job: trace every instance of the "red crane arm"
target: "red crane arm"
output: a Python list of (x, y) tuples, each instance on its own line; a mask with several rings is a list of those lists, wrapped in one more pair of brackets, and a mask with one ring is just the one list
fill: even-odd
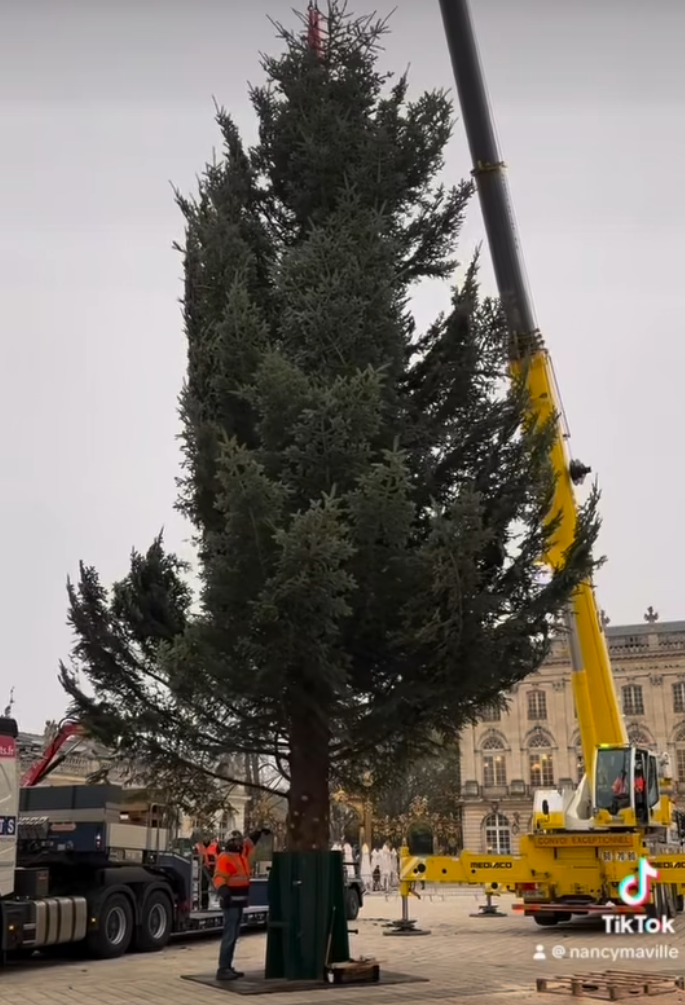
[(57, 766), (52, 763), (63, 746), (72, 736), (83, 735), (83, 729), (78, 723), (67, 721), (60, 725), (57, 734), (45, 750), (41, 758), (26, 771), (21, 781), (21, 787), (31, 787), (36, 785), (48, 774), (52, 767)]

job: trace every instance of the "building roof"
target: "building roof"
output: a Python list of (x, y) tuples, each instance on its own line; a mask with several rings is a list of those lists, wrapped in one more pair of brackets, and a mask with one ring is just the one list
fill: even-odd
[(608, 639), (619, 637), (626, 635), (685, 634), (685, 621), (669, 621), (661, 622), (657, 621), (649, 623), (642, 623), (627, 625), (607, 625), (605, 628), (605, 633)]

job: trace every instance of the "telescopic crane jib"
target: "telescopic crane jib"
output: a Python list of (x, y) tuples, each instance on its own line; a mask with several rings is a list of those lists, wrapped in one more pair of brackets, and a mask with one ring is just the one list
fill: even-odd
[[(540, 333), (530, 295), (503, 163), (496, 136), (472, 24), (466, 0), (441, 0), (442, 14), (496, 280), (509, 331), (511, 368), (526, 379), (533, 408), (542, 422), (556, 414), (558, 418), (552, 460), (558, 481), (551, 516), (562, 518), (547, 559), (552, 567), (560, 563), (574, 539), (578, 513), (573, 489), (590, 471), (581, 462), (569, 459), (551, 362)], [(595, 752), (601, 734), (601, 743), (626, 744), (627, 738), (616, 694), (601, 620), (590, 582), (580, 588), (566, 615), (573, 673), (574, 695), (576, 700), (586, 769), (592, 778)]]
[[(681, 850), (685, 831), (671, 799), (669, 759), (629, 744), (615, 688), (601, 617), (590, 581), (579, 587), (566, 612), (573, 687), (587, 775), (576, 790), (537, 790), (534, 797), (532, 833), (522, 839), (519, 856), (463, 853), (459, 858), (413, 856), (403, 848), (401, 868), (404, 925), (409, 927), (407, 901), (417, 880), (480, 885), (490, 883), (495, 875), (524, 899), (524, 912), (541, 924), (553, 923), (620, 903), (619, 882), (635, 871), (637, 859), (648, 856), (661, 875), (654, 887), (653, 902), (658, 912), (670, 915), (682, 906), (685, 883), (685, 856)], [(555, 421), (557, 431), (550, 455), (557, 481), (550, 519), (560, 519), (544, 562), (557, 568), (575, 536), (579, 512), (573, 489), (591, 470), (567, 454), (567, 438), (550, 358), (539, 330), (527, 284), (503, 163), (498, 145), (467, 0), (440, 0), (441, 11), (499, 295), (509, 331), (511, 375), (526, 382), (533, 418), (541, 422)]]

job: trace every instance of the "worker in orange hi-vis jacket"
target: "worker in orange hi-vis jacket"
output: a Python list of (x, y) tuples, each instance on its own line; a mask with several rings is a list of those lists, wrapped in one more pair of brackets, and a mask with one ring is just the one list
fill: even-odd
[(210, 844), (206, 847), (204, 856), (206, 865), (213, 873), (216, 867), (216, 865), (220, 852), (220, 843), (218, 838), (214, 838)]
[(271, 833), (269, 829), (259, 829), (245, 838), (240, 831), (234, 830), (228, 836), (224, 850), (219, 854), (214, 874), (214, 884), (224, 916), (224, 925), (220, 948), (217, 979), (224, 981), (237, 980), (245, 975), (241, 972), (234, 969), (233, 962), (235, 949), (240, 932), (243, 912), (248, 903), (251, 877), (251, 861), (256, 845), (260, 838)]

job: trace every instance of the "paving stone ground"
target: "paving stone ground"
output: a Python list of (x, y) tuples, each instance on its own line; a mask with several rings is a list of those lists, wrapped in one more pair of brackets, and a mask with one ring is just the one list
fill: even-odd
[[(400, 917), (399, 897), (369, 896), (351, 937), (352, 955), (377, 957), (384, 969), (428, 978), (428, 982), (387, 986), (326, 989), (320, 991), (244, 996), (183, 981), (181, 975), (214, 972), (219, 942), (215, 938), (176, 943), (160, 954), (128, 956), (116, 961), (36, 961), (0, 971), (0, 1005), (236, 1005), (262, 1002), (266, 1005), (313, 1005), (319, 1001), (337, 1005), (412, 1005), (434, 1002), (459, 1003), (482, 996), (488, 1003), (525, 1002), (541, 1005), (557, 1005), (571, 996), (539, 994), (534, 990), (537, 977), (615, 969), (630, 972), (685, 974), (685, 915), (676, 924), (676, 936), (607, 936), (597, 924), (577, 923), (552, 929), (541, 929), (511, 912), (511, 898), (501, 898), (499, 903), (506, 916), (498, 918), (469, 917), (483, 901), (482, 893), (443, 887), (439, 893), (427, 890), (421, 901), (411, 900), (411, 915), (432, 934), (419, 937), (383, 937), (383, 924)], [(650, 949), (658, 945), (678, 950), (680, 958), (622, 960), (569, 958), (574, 954), (617, 948)], [(235, 963), (248, 972), (264, 966), (265, 935), (256, 931), (242, 937)], [(678, 992), (653, 998), (630, 997), (630, 1002), (685, 1003), (685, 994)], [(537, 945), (544, 945), (545, 961), (533, 960)]]

